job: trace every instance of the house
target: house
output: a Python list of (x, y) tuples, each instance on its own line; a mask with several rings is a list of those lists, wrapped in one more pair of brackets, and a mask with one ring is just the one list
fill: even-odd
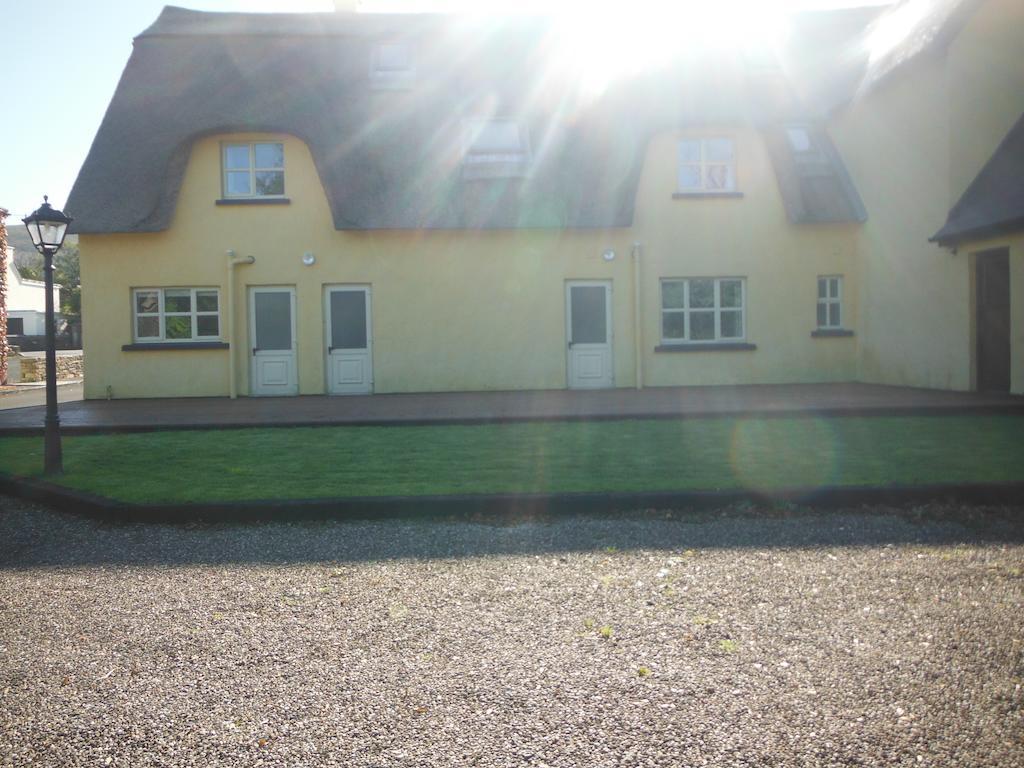
[[(14, 247), (7, 247), (7, 332), (10, 343), (16, 345), (26, 337), (43, 337), (45, 333), (45, 282), (29, 279), (22, 276), (14, 260)], [(60, 308), (59, 294), (61, 285), (53, 285), (54, 306)], [(58, 325), (61, 320), (58, 314)]]
[(1024, 197), (1021, 180), (1024, 8), (1017, 0), (907, 0), (890, 8), (803, 13), (790, 17), (786, 46), (767, 55), (727, 46), (682, 50), (661, 66), (620, 79), (595, 96), (557, 62), (563, 32), (541, 18), (485, 19), (438, 15), (200, 13), (169, 6), (139, 38), (66, 207), (80, 236), (86, 397), (284, 395), (847, 381), (1024, 392)]

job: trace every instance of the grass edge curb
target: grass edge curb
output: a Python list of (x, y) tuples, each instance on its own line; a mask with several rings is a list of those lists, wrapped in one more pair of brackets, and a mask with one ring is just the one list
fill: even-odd
[(766, 505), (791, 503), (809, 507), (834, 508), (870, 505), (899, 507), (943, 501), (980, 505), (1012, 505), (1024, 503), (1024, 481), (980, 483), (868, 486), (825, 486), (814, 488), (791, 488), (762, 491), (747, 489), (631, 492), (544, 493), (534, 494), (463, 494), (408, 496), (362, 496), (199, 503), (130, 503), (68, 488), (43, 480), (0, 475), (0, 493), (43, 504), (65, 512), (116, 522), (186, 523), (199, 522), (247, 522), (316, 519), (361, 520), (451, 518), (496, 522), (519, 519), (546, 519), (572, 515), (620, 513), (632, 510), (666, 509), (701, 510), (745, 502)]

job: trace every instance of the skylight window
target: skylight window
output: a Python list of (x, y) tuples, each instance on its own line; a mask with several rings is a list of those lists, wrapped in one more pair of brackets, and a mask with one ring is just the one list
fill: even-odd
[(410, 43), (406, 41), (390, 41), (376, 44), (372, 50), (370, 68), (370, 76), (371, 82), (375, 88), (384, 89), (402, 89), (412, 87), (416, 78), (416, 73), (413, 49)]
[(464, 158), (464, 175), (477, 178), (524, 175), (531, 155), (526, 129), (517, 121), (508, 119), (471, 120), (466, 124), (467, 146)]
[(814, 145), (807, 129), (799, 126), (792, 126), (786, 128), (787, 139), (793, 151), (799, 153), (806, 153), (814, 151)]

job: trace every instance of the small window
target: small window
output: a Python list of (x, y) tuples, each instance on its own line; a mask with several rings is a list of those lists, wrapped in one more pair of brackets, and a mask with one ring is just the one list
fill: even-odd
[(527, 143), (519, 123), (511, 120), (490, 120), (488, 121), (473, 121), (469, 127), (469, 146), (466, 157), (466, 163), (489, 163), (522, 160), (527, 152)]
[(381, 89), (398, 89), (411, 87), (414, 83), (416, 76), (413, 48), (407, 41), (389, 41), (377, 44), (372, 49), (370, 67), (370, 79), (373, 87)]
[(223, 146), (223, 181), (224, 197), (231, 198), (283, 197), (285, 189), (284, 184), (284, 157), (283, 142), (256, 142), (252, 143), (227, 144)]
[(24, 335), (24, 318), (14, 317), (8, 317), (7, 322), (7, 335)]
[(503, 119), (469, 121), (466, 125), (466, 150), (464, 158), (465, 175), (471, 177), (492, 177), (524, 175), (530, 159), (530, 147), (526, 129), (515, 120)]
[(734, 140), (727, 138), (708, 138), (706, 139), (683, 139), (678, 144), (677, 192), (685, 194), (718, 193), (736, 191)]
[(147, 288), (133, 290), (134, 330), (134, 340), (144, 342), (170, 342), (220, 339), (219, 314), (219, 293), (217, 289), (207, 288)]
[(842, 328), (842, 276), (822, 276), (817, 278), (817, 302), (816, 321), (818, 329), (837, 329)]
[(707, 343), (722, 341), (739, 341), (745, 338), (745, 278), (689, 278), (685, 279), (663, 279), (661, 283), (662, 305), (662, 344)]
[(790, 127), (786, 129), (786, 134), (791, 148), (794, 152), (803, 153), (811, 151), (813, 146), (810, 136), (806, 128), (800, 127)]

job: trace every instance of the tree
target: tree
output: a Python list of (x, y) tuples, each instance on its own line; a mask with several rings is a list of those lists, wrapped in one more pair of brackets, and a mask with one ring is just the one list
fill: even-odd
[(54, 257), (54, 282), (61, 286), (60, 295), (60, 311), (69, 323), (79, 323), (81, 318), (80, 276), (79, 247), (78, 243), (65, 243)]

